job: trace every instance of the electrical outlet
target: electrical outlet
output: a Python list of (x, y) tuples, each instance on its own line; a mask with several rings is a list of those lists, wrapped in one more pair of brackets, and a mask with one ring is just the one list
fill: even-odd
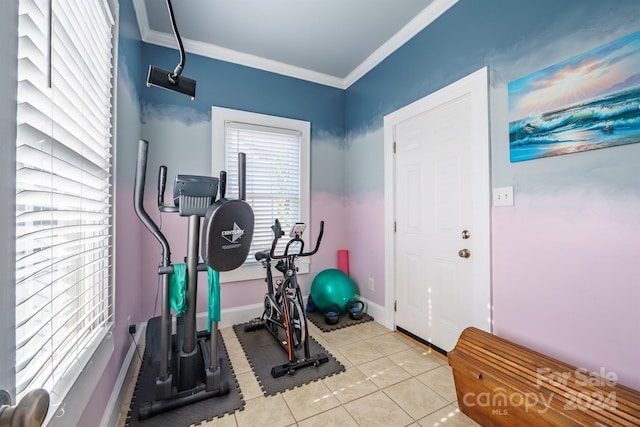
[(374, 280), (371, 278), (369, 278), (368, 281), (368, 289), (372, 291), (374, 290)]
[(128, 316), (127, 319), (128, 331), (130, 335), (134, 335), (136, 331), (136, 325), (131, 323), (131, 316)]
[(493, 205), (497, 207), (498, 206), (513, 206), (514, 204), (513, 185), (508, 187), (493, 188)]

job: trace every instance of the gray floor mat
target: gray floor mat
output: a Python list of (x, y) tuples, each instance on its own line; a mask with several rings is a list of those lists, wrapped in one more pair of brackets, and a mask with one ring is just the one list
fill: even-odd
[(247, 324), (233, 325), (234, 331), (265, 395), (273, 395), (335, 374), (345, 370), (344, 366), (340, 363), (314, 339), (310, 336), (310, 352), (312, 356), (323, 352), (328, 356), (329, 361), (318, 366), (309, 366), (298, 370), (292, 375), (287, 374), (274, 379), (271, 374), (271, 367), (287, 363), (287, 355), (284, 349), (279, 345), (271, 334), (265, 328), (245, 333), (244, 326)]
[(325, 322), (325, 317), (320, 311), (316, 310), (311, 312), (307, 311), (306, 314), (308, 319), (322, 331), (325, 332), (329, 332), (354, 325), (372, 321), (375, 319), (368, 314), (364, 313), (361, 319), (357, 320), (352, 320), (346, 312), (340, 315), (338, 323), (333, 325), (330, 325)]
[(244, 408), (244, 400), (239, 388), (235, 374), (229, 360), (228, 354), (220, 333), (218, 333), (218, 354), (221, 359), (221, 378), (229, 383), (230, 391), (227, 395), (215, 397), (175, 409), (168, 412), (159, 414), (142, 421), (138, 420), (138, 413), (141, 403), (153, 401), (155, 393), (155, 380), (159, 371), (158, 364), (149, 363), (149, 357), (146, 352), (141, 366), (125, 426), (131, 426), (176, 427), (187, 426), (220, 417)]

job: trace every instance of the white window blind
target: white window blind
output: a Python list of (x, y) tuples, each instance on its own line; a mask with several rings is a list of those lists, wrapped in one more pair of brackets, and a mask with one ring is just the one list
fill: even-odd
[(72, 383), (79, 370), (71, 367), (86, 359), (106, 333), (112, 318), (112, 178), (111, 112), (112, 90), (112, 33), (113, 19), (105, 0), (19, 0), (18, 87), (16, 163), (16, 392), (19, 399), (23, 393), (37, 387), (55, 390), (64, 382)]
[[(214, 137), (213, 158), (214, 170), (226, 170), (228, 175), (227, 190), (227, 198), (238, 198), (238, 153), (243, 152), (246, 156), (246, 201), (252, 206), (255, 218), (254, 233), (251, 248), (243, 271), (227, 273), (226, 278), (233, 280), (239, 280), (264, 277), (264, 271), (256, 261), (254, 255), (257, 251), (270, 248), (274, 237), (271, 227), (277, 217), (286, 233), (295, 222), (305, 222), (310, 231), (309, 215), (309, 122), (213, 107), (213, 133)], [(307, 259), (301, 259), (300, 266), (301, 272), (306, 272), (308, 268)], [(283, 249), (284, 245), (288, 239), (283, 237), (279, 250)]]
[(301, 133), (293, 130), (267, 127), (235, 122), (226, 122), (226, 169), (229, 175), (228, 188), (232, 194), (238, 194), (238, 168), (237, 153), (242, 152), (246, 153), (247, 172), (246, 181), (246, 200), (253, 208), (255, 219), (253, 240), (247, 262), (255, 262), (254, 253), (259, 250), (270, 248), (273, 240), (273, 234), (271, 227), (278, 218), (284, 230), (288, 230), (296, 222), (300, 221), (301, 201), (301, 173), (300, 169), (301, 153)]

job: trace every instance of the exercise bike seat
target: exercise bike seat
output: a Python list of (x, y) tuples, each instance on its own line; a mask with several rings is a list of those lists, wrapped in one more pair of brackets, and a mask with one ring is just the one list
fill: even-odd
[(268, 261), (270, 261), (270, 250), (266, 249), (255, 253), (255, 257), (256, 261), (260, 261), (265, 259)]

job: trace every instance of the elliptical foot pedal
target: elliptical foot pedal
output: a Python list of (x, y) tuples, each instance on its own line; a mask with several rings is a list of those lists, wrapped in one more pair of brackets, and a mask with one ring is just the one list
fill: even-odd
[(247, 332), (252, 332), (258, 330), (259, 330), (265, 327), (265, 325), (264, 321), (260, 318), (256, 318), (251, 320), (250, 320), (247, 325), (244, 326), (244, 331)]

